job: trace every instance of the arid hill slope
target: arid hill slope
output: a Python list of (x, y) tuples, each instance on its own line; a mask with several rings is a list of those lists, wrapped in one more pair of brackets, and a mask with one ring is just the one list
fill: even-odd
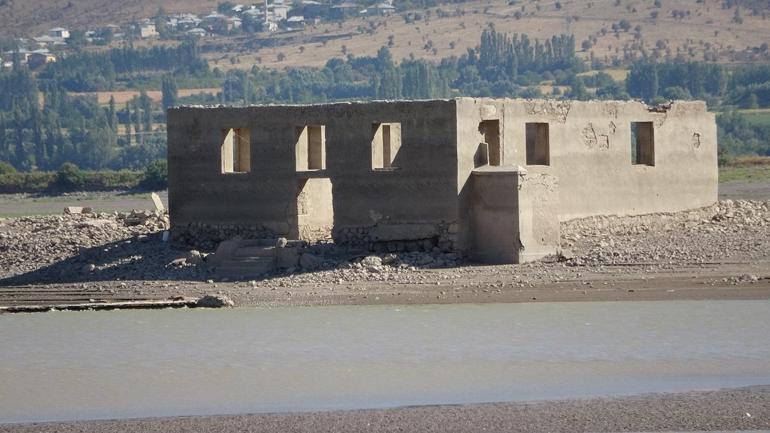
[[(770, 40), (770, 9), (755, 14), (744, 6), (736, 17), (736, 7), (725, 9), (723, 0), (662, 0), (658, 8), (652, 0), (526, 0), (513, 2), (477, 0), (460, 3), (446, 4), (420, 11), (421, 19), (407, 23), (402, 13), (387, 17), (361, 17), (338, 23), (322, 23), (310, 26), (305, 31), (271, 35), (270, 44), (257, 42), (266, 35), (206, 38), (203, 43), (208, 46), (208, 56), (220, 69), (249, 68), (256, 63), (272, 67), (321, 66), (330, 58), (347, 54), (372, 55), (382, 46), (389, 44), (395, 60), (413, 57), (437, 60), (452, 55), (460, 55), (478, 43), (481, 31), (490, 24), (500, 31), (530, 35), (541, 39), (556, 34), (575, 34), (577, 49), (581, 51), (583, 42), (591, 38), (592, 42), (582, 53), (587, 59), (592, 55), (601, 59), (624, 58), (624, 51), (640, 55), (642, 46), (648, 54), (657, 49), (660, 58), (672, 58), (680, 54), (694, 60), (703, 60), (705, 52), (709, 54), (708, 60), (748, 62), (768, 58), (759, 48)], [(154, 15), (161, 5), (168, 12), (186, 11), (200, 13), (215, 9), (219, 0), (128, 0), (119, 2), (108, 0), (0, 0), (0, 35), (35, 35), (57, 25), (84, 29), (112, 23), (119, 24)], [(627, 21), (626, 30), (612, 31), (622, 19)], [(754, 54), (744, 54), (747, 47), (757, 49)], [(733, 51), (744, 52), (736, 56)]]

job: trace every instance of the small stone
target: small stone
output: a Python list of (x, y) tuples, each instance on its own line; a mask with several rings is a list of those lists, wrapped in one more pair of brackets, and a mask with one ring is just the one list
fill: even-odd
[(377, 256), (368, 256), (363, 259), (362, 258), (361, 264), (367, 267), (375, 267), (380, 266), (384, 263), (383, 262), (381, 258)]
[(193, 265), (197, 265), (203, 262), (203, 257), (201, 253), (199, 251), (195, 250), (190, 250), (187, 255), (186, 258), (186, 262)]
[(186, 265), (188, 260), (184, 257), (180, 257), (171, 261), (168, 265), (170, 267), (181, 267)]

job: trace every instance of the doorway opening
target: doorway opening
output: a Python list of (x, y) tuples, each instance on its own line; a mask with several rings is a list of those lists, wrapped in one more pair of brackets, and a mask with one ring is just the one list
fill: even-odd
[(297, 216), (296, 239), (314, 242), (331, 240), (334, 221), (332, 186), (330, 179), (326, 178), (307, 178), (298, 180), (296, 206)]
[(494, 120), (485, 120), (479, 123), (479, 132), (484, 136), (484, 142), (487, 146), (487, 152), (488, 164), (492, 166), (500, 166), (502, 163), (502, 149), (500, 141), (500, 121), (496, 119)]

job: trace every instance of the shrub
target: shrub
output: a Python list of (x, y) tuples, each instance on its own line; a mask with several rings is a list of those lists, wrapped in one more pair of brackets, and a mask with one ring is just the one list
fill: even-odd
[(5, 161), (0, 161), (0, 175), (15, 173), (16, 173), (16, 169), (9, 163)]
[(75, 164), (67, 162), (63, 164), (58, 171), (56, 176), (56, 180), (52, 187), (59, 190), (69, 191), (82, 190), (86, 183), (86, 176)]
[(168, 169), (166, 160), (156, 160), (147, 165), (144, 174), (144, 178), (141, 183), (142, 188), (157, 190), (167, 188), (168, 182)]

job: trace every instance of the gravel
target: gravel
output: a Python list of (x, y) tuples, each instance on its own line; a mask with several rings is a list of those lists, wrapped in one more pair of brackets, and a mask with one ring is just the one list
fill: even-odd
[[(473, 280), (483, 274), (485, 285), (478, 290), (500, 292), (507, 288), (532, 287), (536, 283), (580, 279), (584, 273), (599, 272), (615, 267), (645, 272), (692, 264), (698, 265), (733, 261), (747, 263), (767, 261), (770, 251), (770, 203), (760, 201), (726, 200), (707, 208), (677, 213), (621, 217), (593, 217), (562, 223), (562, 253), (532, 264), (486, 267), (470, 266), (455, 253), (421, 252), (373, 254), (329, 244), (312, 245), (302, 248), (299, 267), (277, 272), (258, 279), (249, 287), (271, 290), (313, 286), (322, 287), (346, 286), (357, 293), (372, 285), (394, 287), (408, 285), (454, 285), (476, 291)], [(214, 285), (224, 282), (214, 277), (207, 262), (210, 252), (176, 248), (163, 241), (163, 234), (168, 225), (167, 215), (148, 211), (133, 211), (128, 213), (62, 215), (0, 219), (0, 285), (7, 286), (42, 283), (143, 281), (140, 291), (147, 290), (146, 284), (168, 280)], [(725, 284), (753, 283), (768, 276), (741, 273), (724, 276)]]
[(639, 264), (649, 264), (660, 267), (675, 265), (731, 260), (749, 260), (765, 257), (770, 251), (770, 202), (736, 200), (724, 200), (713, 206), (698, 210), (669, 214), (660, 214), (626, 217), (594, 217), (566, 222), (562, 226), (562, 247), (573, 252), (565, 254), (567, 264), (573, 266), (589, 266)]
[(430, 406), (350, 411), (210, 416), (146, 419), (92, 421), (62, 423), (51, 423), (0, 425), (0, 433), (40, 432), (82, 433), (123, 432), (127, 433), (180, 432), (285, 432), (289, 433), (398, 432), (541, 432), (727, 431), (753, 431), (770, 429), (770, 385), (735, 389), (671, 394), (649, 394), (640, 396), (518, 403), (494, 403), (466, 405)]

